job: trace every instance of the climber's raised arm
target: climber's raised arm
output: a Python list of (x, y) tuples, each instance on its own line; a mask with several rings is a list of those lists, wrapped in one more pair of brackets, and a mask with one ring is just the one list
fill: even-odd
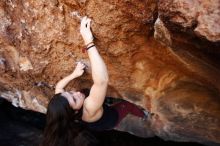
[(87, 50), (91, 65), (92, 74), (93, 82), (94, 82), (92, 86), (90, 91), (90, 95), (85, 99), (83, 109), (83, 120), (89, 122), (93, 122), (97, 120), (101, 117), (103, 113), (103, 109), (102, 107), (106, 94), (108, 83), (108, 78), (109, 80), (107, 69), (105, 64), (102, 58), (98, 52), (96, 47), (93, 42), (92, 44), (93, 38), (92, 33), (90, 29), (90, 27), (91, 19), (84, 17), (81, 22), (81, 26), (80, 31), (82, 36), (85, 43), (86, 44), (90, 44), (86, 47), (90, 49)]
[(72, 73), (69, 75), (60, 80), (56, 85), (55, 90), (55, 94), (61, 93), (64, 92), (64, 89), (67, 84), (72, 80), (75, 78), (76, 78), (80, 76), (84, 73), (85, 64), (81, 62), (78, 62), (77, 65)]

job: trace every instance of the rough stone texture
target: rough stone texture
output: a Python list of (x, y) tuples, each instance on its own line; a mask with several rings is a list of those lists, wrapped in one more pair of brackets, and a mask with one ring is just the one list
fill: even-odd
[(166, 0), (164, 1), (160, 1), (159, 4), (159, 10), (160, 14), (167, 17), (170, 21), (171, 22), (184, 27), (185, 28), (192, 28), (196, 35), (202, 37), (203, 37), (210, 41), (215, 42), (220, 41), (220, 8), (220, 1), (218, 0), (205, 0), (207, 1), (201, 0), (169, 0), (171, 1)]
[[(80, 18), (85, 15), (93, 19), (92, 28), (97, 46), (107, 65), (110, 77), (108, 95), (126, 99), (140, 106), (153, 113), (147, 122), (142, 125), (137, 125), (137, 129), (141, 126), (149, 129), (150, 133), (146, 132), (146, 137), (156, 135), (168, 140), (183, 141), (194, 141), (209, 144), (220, 143), (220, 76), (220, 13), (220, 0), (149, 0), (145, 1), (137, 0), (124, 1), (110, 0), (37, 0), (1, 0), (0, 6), (0, 96), (9, 100), (13, 105), (45, 113), (47, 104), (53, 94), (54, 86), (57, 81), (72, 71), (76, 61), (83, 60), (89, 65), (87, 54), (82, 53), (83, 42), (79, 32)], [(70, 83), (66, 90), (90, 87), (92, 82), (89, 68), (83, 77)], [(136, 135), (145, 135), (140, 131), (136, 130)], [(129, 130), (129, 119), (128, 124), (123, 130)]]

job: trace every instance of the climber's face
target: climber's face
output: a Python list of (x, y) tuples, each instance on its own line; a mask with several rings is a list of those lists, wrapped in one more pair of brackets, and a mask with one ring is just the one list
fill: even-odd
[(60, 94), (65, 97), (68, 101), (71, 107), (75, 110), (77, 110), (81, 108), (84, 102), (85, 96), (83, 93), (74, 91), (69, 91), (71, 92), (64, 92)]

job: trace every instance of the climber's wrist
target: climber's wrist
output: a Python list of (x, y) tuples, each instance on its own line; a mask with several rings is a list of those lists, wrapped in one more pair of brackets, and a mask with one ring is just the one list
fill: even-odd
[(93, 39), (89, 40), (91, 39), (87, 40), (84, 40), (84, 42), (85, 46), (89, 45), (92, 41), (93, 43)]
[(85, 43), (85, 45), (82, 49), (83, 54), (84, 53), (90, 49), (90, 48), (95, 47), (95, 45), (93, 41), (89, 41), (91, 42)]
[(94, 41), (91, 41), (85, 44), (85, 48), (87, 48), (93, 45), (94, 45)]

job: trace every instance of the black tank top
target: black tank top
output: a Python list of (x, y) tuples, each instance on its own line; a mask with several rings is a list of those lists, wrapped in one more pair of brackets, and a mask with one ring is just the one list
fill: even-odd
[(112, 129), (117, 125), (118, 121), (118, 115), (117, 111), (113, 107), (103, 104), (103, 114), (102, 116), (98, 121), (90, 123), (83, 121), (81, 121), (82, 124), (92, 130), (101, 131), (106, 130), (110, 130)]

